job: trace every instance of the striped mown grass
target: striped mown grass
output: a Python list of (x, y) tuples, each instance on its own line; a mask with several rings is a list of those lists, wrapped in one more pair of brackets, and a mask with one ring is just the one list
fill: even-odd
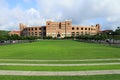
[(48, 40), (46, 41), (35, 42), (31, 43), (19, 44), (12, 45), (0, 46), (0, 59), (30, 59), (35, 60), (33, 59), (42, 60), (71, 60), (88, 59), (98, 59), (105, 58), (103, 59), (110, 58), (120, 58), (120, 48), (113, 47), (104, 45), (89, 43), (84, 43), (76, 41), (68, 40)]
[(18, 70), (23, 71), (78, 71), (91, 70), (120, 70), (120, 65), (102, 65), (100, 66), (0, 66), (0, 70), (15, 70), (18, 71), (16, 70), (20, 71)]

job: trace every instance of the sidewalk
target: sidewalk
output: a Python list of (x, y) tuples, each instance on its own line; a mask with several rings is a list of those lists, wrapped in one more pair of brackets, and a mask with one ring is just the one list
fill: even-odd
[(92, 66), (105, 65), (120, 65), (120, 62), (115, 62), (113, 63), (94, 63), (80, 64), (33, 64), (19, 63), (0, 63), (0, 66)]
[(102, 70), (88, 71), (60, 71), (62, 72), (58, 71), (60, 72), (56, 71), (55, 72), (51, 71), (18, 71), (4, 70), (0, 70), (0, 75), (13, 75), (26, 76), (76, 76), (89, 75), (99, 75), (112, 74), (120, 74), (120, 70)]

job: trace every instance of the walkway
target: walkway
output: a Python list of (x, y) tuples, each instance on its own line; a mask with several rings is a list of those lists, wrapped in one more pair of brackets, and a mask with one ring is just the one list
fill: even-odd
[(120, 60), (120, 58), (111, 58), (107, 59), (87, 59), (75, 60), (30, 60), (18, 59), (0, 59), (0, 61), (24, 61), (28, 62), (26, 61), (31, 62), (29, 61), (34, 62), (32, 61), (37, 62), (53, 62), (64, 61), (62, 62), (67, 61), (73, 61), (71, 62), (76, 61), (103, 61), (116, 60)]
[[(26, 71), (10, 70), (0, 70), (0, 75), (12, 75), (27, 76), (78, 76), (82, 75), (80, 76), (85, 75), (98, 75), (113, 74), (120, 74), (120, 70), (97, 70), (81, 71)], [(85, 63), (83, 64), (84, 63), (78, 64), (37, 64), (23, 63), (19, 63), (19, 61), (30, 62), (57, 62), (62, 61), (60, 62), (64, 61), (62, 62), (69, 61), (67, 62), (72, 61), (70, 62), (74, 61), (72, 62), (77, 61), (102, 61), (107, 60), (105, 61), (114, 60), (120, 60), (120, 58), (115, 58), (117, 59), (91, 59), (75, 60), (30, 60), (14, 59), (0, 59), (0, 61), (9, 61), (7, 62), (12, 61), (16, 61), (14, 62), (18, 61), (18, 63), (0, 63), (0, 66), (89, 66), (104, 65), (120, 65), (120, 62), (103, 63)]]
[(87, 75), (99, 75), (112, 74), (120, 74), (120, 70), (103, 70), (89, 71), (64, 71), (60, 72), (56, 71), (57, 72), (49, 71), (16, 71), (4, 70), (0, 70), (0, 75), (13, 75), (26, 76), (74, 76)]
[(80, 64), (33, 64), (19, 63), (0, 63), (0, 66), (92, 66), (105, 65), (120, 65), (120, 62), (115, 62), (117, 63), (113, 62), (115, 63), (94, 63)]

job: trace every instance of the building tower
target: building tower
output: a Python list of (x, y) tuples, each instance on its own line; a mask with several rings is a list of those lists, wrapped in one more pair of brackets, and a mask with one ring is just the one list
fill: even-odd
[(97, 33), (101, 32), (100, 31), (100, 24), (96, 24)]
[(19, 24), (20, 28), (20, 34), (21, 36), (24, 30), (27, 26), (21, 23)]

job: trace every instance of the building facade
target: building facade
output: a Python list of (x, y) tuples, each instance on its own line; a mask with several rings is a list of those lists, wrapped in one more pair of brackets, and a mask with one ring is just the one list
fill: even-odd
[(41, 37), (46, 36), (59, 37), (64, 38), (62, 37), (69, 36), (76, 36), (89, 34), (90, 35), (95, 35), (100, 32), (100, 25), (98, 24), (90, 26), (74, 26), (73, 27), (72, 22), (71, 20), (67, 20), (64, 22), (58, 22), (48, 21), (46, 22), (46, 26), (35, 26), (29, 27), (23, 24), (20, 24), (20, 31), (22, 36), (34, 36)]
[(39, 37), (46, 36), (46, 27), (44, 26), (36, 26), (28, 27), (28, 26), (24, 24), (20, 24), (20, 30), (21, 36), (35, 36)]

